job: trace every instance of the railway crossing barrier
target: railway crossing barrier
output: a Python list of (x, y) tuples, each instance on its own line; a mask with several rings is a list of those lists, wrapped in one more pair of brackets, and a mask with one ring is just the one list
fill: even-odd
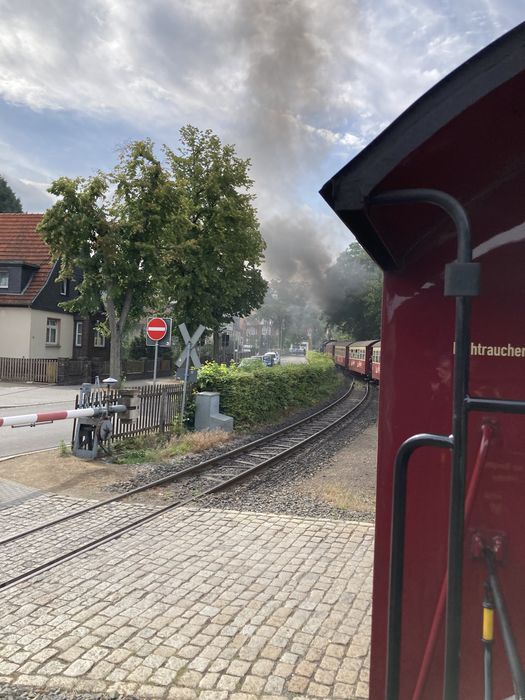
[(20, 415), (14, 416), (0, 417), (0, 427), (33, 427), (39, 424), (44, 424), (62, 420), (73, 419), (77, 420), (73, 448), (73, 452), (76, 456), (91, 459), (96, 457), (101, 446), (111, 436), (112, 426), (108, 414), (117, 413), (123, 413), (128, 411), (128, 407), (123, 405), (91, 407)]

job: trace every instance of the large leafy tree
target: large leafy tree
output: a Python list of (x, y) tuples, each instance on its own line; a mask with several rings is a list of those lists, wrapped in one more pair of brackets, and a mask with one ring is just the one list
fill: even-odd
[(351, 243), (347, 250), (340, 254), (333, 266), (329, 268), (326, 274), (323, 295), (323, 312), (329, 328), (352, 339), (361, 340), (379, 337), (381, 313), (382, 279), (381, 271), (369, 257), (358, 243)]
[(9, 213), (22, 213), (22, 206), (20, 201), (15, 194), (4, 178), (0, 175), (0, 212)]
[(174, 238), (170, 256), (170, 271), (166, 278), (166, 295), (174, 301), (174, 314), (179, 322), (185, 322), (192, 330), (201, 323), (214, 333), (214, 356), (218, 353), (218, 334), (222, 326), (237, 316), (244, 316), (262, 304), (267, 286), (259, 269), (265, 246), (260, 231), (251, 191), (253, 183), (249, 176), (250, 162), (236, 156), (234, 146), (222, 144), (219, 138), (209, 130), (203, 131), (189, 125), (181, 129), (181, 146), (177, 154), (166, 147), (167, 161), (186, 224), (179, 237)]
[(110, 374), (120, 378), (122, 340), (129, 324), (140, 319), (147, 308), (156, 308), (165, 274), (166, 252), (175, 235), (178, 218), (182, 213), (176, 202), (176, 194), (161, 163), (154, 155), (152, 142), (146, 140), (132, 143), (121, 150), (119, 163), (110, 174), (99, 173), (87, 179), (62, 177), (54, 181), (48, 190), (59, 199), (45, 214), (39, 228), (54, 257), (61, 260), (60, 279), (72, 277), (78, 267), (83, 274), (76, 299), (62, 305), (69, 310), (85, 314), (96, 313), (102, 305), (105, 312), (107, 328), (111, 337)]

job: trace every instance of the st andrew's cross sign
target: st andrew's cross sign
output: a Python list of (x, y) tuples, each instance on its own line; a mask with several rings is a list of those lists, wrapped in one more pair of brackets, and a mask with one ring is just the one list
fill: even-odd
[(188, 331), (186, 325), (183, 323), (179, 325), (179, 329), (183, 338), (185, 344), (185, 348), (181, 356), (176, 361), (177, 366), (181, 367), (185, 362), (188, 367), (190, 358), (195, 368), (201, 368), (201, 363), (197, 353), (195, 347), (200, 337), (205, 330), (205, 326), (200, 325), (191, 337), (190, 336)]

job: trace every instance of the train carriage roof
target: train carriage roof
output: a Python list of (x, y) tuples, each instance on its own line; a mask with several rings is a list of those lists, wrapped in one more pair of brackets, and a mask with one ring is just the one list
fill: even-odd
[[(489, 211), (499, 197), (497, 183), (511, 179), (517, 170), (525, 170), (525, 21), (488, 46), (446, 77), (419, 99), (370, 144), (322, 187), (321, 194), (376, 262), (385, 270), (399, 269), (414, 252), (425, 254), (425, 241), (446, 225), (446, 215), (436, 207), (423, 204), (406, 204), (386, 207), (370, 206), (367, 201), (375, 195), (389, 190), (422, 187), (442, 190), (456, 198), (468, 211), (475, 201), (477, 209)], [(512, 207), (507, 207), (505, 226), (514, 226)]]
[(373, 340), (367, 340), (359, 341), (351, 343), (351, 347), (354, 348), (365, 347), (365, 348), (370, 346), (378, 342), (379, 342), (377, 338)]

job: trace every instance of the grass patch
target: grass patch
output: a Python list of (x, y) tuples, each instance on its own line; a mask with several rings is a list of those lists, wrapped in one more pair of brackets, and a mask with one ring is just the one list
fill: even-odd
[(70, 457), (71, 455), (71, 448), (63, 441), (65, 440), (60, 440), (59, 444), (58, 445), (58, 451), (59, 457), (63, 458), (66, 457)]
[(138, 464), (150, 462), (161, 462), (166, 461), (174, 457), (190, 453), (198, 453), (223, 444), (232, 439), (232, 434), (219, 430), (212, 431), (188, 432), (180, 434), (155, 434), (131, 438), (117, 442), (113, 446), (113, 461), (118, 464)]
[(367, 512), (375, 510), (375, 499), (367, 495), (358, 492), (352, 492), (338, 486), (325, 486), (322, 492), (322, 497), (325, 502), (332, 506), (343, 510), (359, 512)]

